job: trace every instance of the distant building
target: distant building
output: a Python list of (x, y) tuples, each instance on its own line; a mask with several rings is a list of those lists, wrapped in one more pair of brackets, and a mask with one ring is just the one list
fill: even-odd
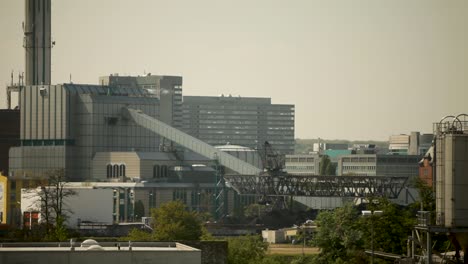
[(434, 134), (420, 134), (420, 132), (411, 132), (410, 137), (410, 145), (408, 154), (411, 155), (422, 155), (426, 154), (426, 153), (432, 145), (432, 142), (434, 138)]
[(277, 152), (284, 154), (293, 154), (295, 142), (294, 138), (295, 116), (294, 105), (278, 104), (272, 104), (270, 98), (236, 97), (230, 95), (217, 97), (205, 96), (183, 96), (183, 131), (212, 145), (236, 144), (254, 149), (259, 149), (267, 140)]
[(319, 175), (319, 168), (320, 158), (318, 154), (296, 154), (292, 155), (286, 155), (285, 162), (285, 169), (288, 173), (298, 175)]
[(418, 162), (421, 156), (411, 155), (388, 155), (366, 154), (362, 155), (357, 154), (353, 155), (341, 156), (338, 162), (338, 175), (351, 175), (374, 176), (395, 176), (414, 177), (418, 175)]
[(348, 144), (344, 143), (331, 143), (321, 142), (323, 143), (318, 142), (317, 143), (313, 143), (313, 152), (320, 152), (327, 150), (347, 150), (348, 148)]
[(403, 135), (394, 135), (390, 136), (389, 141), (389, 152), (392, 154), (407, 155), (408, 153), (410, 142), (410, 137), (411, 136), (402, 134)]
[(411, 132), (410, 135), (400, 134), (402, 135), (394, 135), (390, 136), (389, 141), (389, 150), (390, 154), (407, 155), (424, 155), (430, 147), (432, 143), (433, 134), (420, 134), (420, 132)]

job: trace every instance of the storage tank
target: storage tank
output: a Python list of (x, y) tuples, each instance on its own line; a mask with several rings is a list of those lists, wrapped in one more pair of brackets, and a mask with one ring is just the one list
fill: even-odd
[(468, 227), (468, 130), (468, 121), (465, 121), (466, 115), (460, 115), (456, 117), (450, 117), (442, 119), (435, 127), (436, 139), (436, 210), (437, 218), (436, 216), (437, 225), (444, 226), (449, 228), (460, 227)]

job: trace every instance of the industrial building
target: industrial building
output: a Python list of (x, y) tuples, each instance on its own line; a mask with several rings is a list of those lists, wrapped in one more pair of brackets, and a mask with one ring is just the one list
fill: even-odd
[[(466, 202), (468, 198), (468, 180), (467, 176), (468, 170), (468, 114), (460, 114), (443, 117), (439, 122), (434, 123), (434, 143), (432, 147), (427, 153), (421, 163), (423, 174), (419, 177), (435, 189), (435, 217), (432, 211), (418, 211), (418, 221), (413, 230), (411, 241), (410, 256), (421, 263), (435, 263), (437, 258), (433, 252), (433, 246), (437, 241), (435, 235), (446, 234), (455, 250), (452, 262), (457, 263), (466, 263), (468, 250), (468, 206)], [(417, 253), (416, 248), (421, 248), (421, 254)], [(463, 261), (460, 251), (464, 252)]]
[[(139, 200), (149, 209), (169, 200), (182, 200), (190, 207), (223, 215), (233, 208), (254, 201), (249, 197), (240, 197), (224, 186), (220, 173), (259, 174), (262, 164), (256, 150), (267, 140), (281, 153), (292, 153), (294, 149), (294, 105), (283, 105), (271, 104), (271, 98), (211, 97), (182, 96), (182, 77), (145, 74), (145, 76), (120, 76), (116, 74), (100, 77), (98, 85), (68, 83), (51, 85), (50, 51), (53, 45), (51, 38), (51, 0), (26, 0), (25, 42), (26, 62), (25, 77), (21, 76), (20, 81), (7, 87), (8, 105), (11, 104), (11, 92), (18, 92), (19, 118), (19, 139), (16, 146), (9, 149), (9, 167), (6, 184), (10, 196), (7, 202), (9, 223), (17, 224), (23, 213), (17, 204), (23, 188), (34, 188), (44, 184), (51, 171), (62, 170), (70, 182), (109, 183), (125, 207), (113, 206), (113, 223), (138, 220), (132, 209)], [(223, 145), (216, 149), (213, 145)]]
[(294, 150), (294, 132), (295, 116), (294, 105), (276, 104), (272, 104), (270, 98), (239, 97), (229, 95), (227, 96), (222, 95), (217, 97), (207, 96), (183, 96), (183, 123), (182, 130), (189, 134), (206, 142), (211, 145), (220, 145), (231, 144), (244, 146), (253, 149), (260, 149), (264, 142), (268, 141), (277, 152), (284, 154), (293, 154)]
[(121, 88), (127, 88), (143, 90), (147, 91), (149, 95), (160, 99), (159, 117), (158, 119), (175, 128), (180, 128), (182, 123), (182, 89), (183, 80), (181, 76), (166, 76), (152, 75), (149, 73), (145, 76), (120, 76), (117, 74), (101, 77), (99, 79), (99, 85)]

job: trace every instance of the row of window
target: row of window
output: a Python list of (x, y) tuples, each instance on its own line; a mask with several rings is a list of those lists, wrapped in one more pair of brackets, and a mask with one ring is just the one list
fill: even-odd
[(376, 166), (343, 166), (343, 170), (359, 171), (363, 171), (365, 170), (370, 171), (374, 171), (376, 170)]
[(315, 170), (315, 166), (286, 166), (286, 170), (304, 170), (313, 171)]
[(108, 164), (107, 167), (107, 178), (114, 178), (125, 177), (126, 175), (126, 165), (124, 164)]
[(285, 161), (288, 162), (314, 162), (314, 158), (312, 157), (286, 157)]
[(342, 160), (344, 162), (375, 162), (376, 160), (376, 158), (374, 157), (343, 157)]
[(167, 178), (168, 176), (168, 169), (167, 165), (154, 165), (153, 168), (153, 178), (157, 178), (155, 179), (162, 178)]

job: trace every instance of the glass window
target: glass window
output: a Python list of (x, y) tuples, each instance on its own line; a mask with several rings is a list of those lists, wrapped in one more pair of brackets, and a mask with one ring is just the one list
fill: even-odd
[(123, 164), (121, 164), (120, 167), (120, 174), (119, 176), (125, 177), (126, 175), (125, 176), (126, 172), (126, 166)]
[(159, 172), (160, 168), (160, 166), (158, 165), (154, 165), (153, 170), (153, 178), (159, 178), (160, 176)]
[(112, 166), (113, 165), (109, 164), (107, 166), (107, 178), (111, 178), (112, 176)]
[(114, 165), (113, 166), (112, 178), (117, 178), (119, 174), (119, 165), (116, 164)]

